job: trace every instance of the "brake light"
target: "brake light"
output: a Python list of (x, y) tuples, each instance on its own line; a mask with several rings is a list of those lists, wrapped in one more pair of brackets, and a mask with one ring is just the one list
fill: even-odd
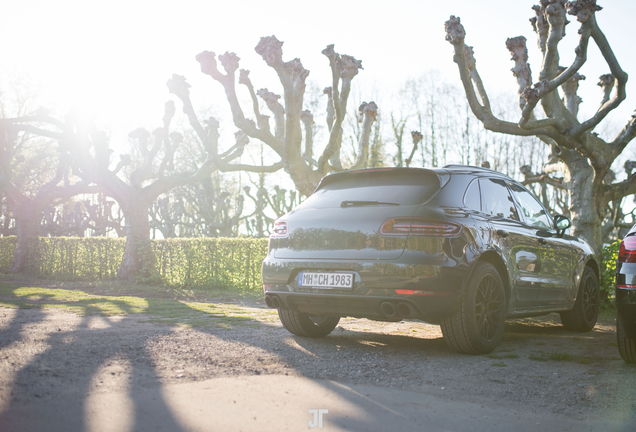
[(274, 226), (270, 235), (270, 238), (275, 237), (283, 237), (287, 236), (288, 232), (287, 222), (285, 221), (274, 221)]
[(383, 223), (380, 230), (380, 234), (386, 236), (404, 236), (408, 235), (413, 236), (454, 237), (458, 237), (462, 230), (462, 226), (451, 222), (422, 219), (403, 219), (395, 218), (390, 219)]
[(621, 243), (619, 250), (618, 258), (618, 262), (625, 263), (636, 263), (636, 236), (631, 236), (624, 239)]

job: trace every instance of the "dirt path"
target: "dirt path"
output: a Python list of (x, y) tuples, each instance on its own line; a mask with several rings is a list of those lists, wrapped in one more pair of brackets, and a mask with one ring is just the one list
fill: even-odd
[[(283, 329), (271, 312), (256, 302), (211, 305), (205, 302), (189, 303), (169, 299), (169, 310), (155, 307), (159, 314), (137, 313), (109, 316), (93, 315), (98, 309), (94, 301), (90, 309), (79, 310), (84, 316), (66, 310), (60, 300), (56, 308), (40, 308), (25, 304), (27, 297), (12, 301), (6, 292), (0, 302), (20, 307), (0, 307), (0, 424), (26, 406), (64, 399), (85, 401), (70, 409), (67, 415), (83, 424), (89, 402), (108, 394), (127, 393), (185, 382), (201, 382), (216, 378), (249, 377), (268, 375), (328, 380), (350, 386), (369, 386), (426, 394), (443, 400), (486, 405), (507, 411), (522, 408), (560, 415), (570, 419), (610, 419), (623, 422), (636, 421), (636, 368), (624, 364), (617, 351), (612, 316), (608, 315), (591, 333), (581, 334), (565, 331), (558, 322), (558, 316), (512, 321), (507, 324), (502, 343), (492, 355), (470, 356), (453, 353), (444, 343), (439, 327), (416, 322), (382, 323), (359, 319), (344, 319), (331, 335), (322, 339), (306, 339), (293, 336)], [(153, 300), (145, 292), (147, 308), (153, 307)], [(204, 311), (191, 314), (199, 303)], [(45, 301), (32, 294), (30, 302)], [(168, 410), (158, 402), (152, 409)], [(100, 301), (110, 298), (102, 289)]]

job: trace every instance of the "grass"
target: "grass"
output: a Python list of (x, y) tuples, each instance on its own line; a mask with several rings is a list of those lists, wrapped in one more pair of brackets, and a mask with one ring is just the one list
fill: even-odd
[(506, 364), (502, 362), (497, 362), (499, 363), (492, 363), (492, 366), (499, 367), (507, 367), (507, 365)]
[[(80, 290), (93, 293), (104, 293), (111, 295), (147, 297), (145, 296), (193, 300), (203, 298), (207, 299), (214, 298), (229, 300), (243, 299), (247, 300), (262, 299), (263, 295), (261, 290), (254, 291), (246, 290), (238, 291), (216, 286), (196, 287), (182, 287), (163, 285), (156, 285), (149, 283), (136, 283), (112, 280), (94, 281), (66, 281), (41, 279), (35, 283), (46, 288), (63, 288), (73, 290)], [(22, 275), (0, 273), (1, 283), (25, 286), (32, 286), (35, 278)]]
[(573, 354), (562, 352), (554, 352), (552, 353), (542, 353), (538, 355), (533, 354), (527, 357), (531, 360), (546, 362), (549, 361), (567, 361), (576, 363), (580, 364), (603, 363), (617, 359), (615, 357), (609, 358), (595, 356), (577, 356)]
[(260, 323), (275, 323), (276, 312), (268, 309), (253, 308), (222, 302), (228, 298), (215, 298), (213, 292), (199, 292), (171, 289), (163, 287), (135, 285), (128, 292), (134, 295), (122, 295), (124, 291), (121, 285), (114, 286), (106, 285), (88, 287), (79, 285), (61, 288), (27, 287), (14, 284), (0, 283), (0, 306), (16, 308), (56, 308), (66, 310), (83, 316), (90, 315), (123, 315), (144, 314), (148, 316), (148, 321), (187, 326), (211, 326), (230, 327), (237, 324), (254, 326)]
[(488, 358), (493, 359), (505, 359), (503, 358), (512, 359), (517, 358), (520, 356), (518, 354), (510, 353), (505, 354), (501, 355), (500, 354), (496, 354), (490, 353), (492, 354), (488, 354), (484, 355)]
[(559, 352), (554, 352), (556, 353), (552, 353), (548, 354), (548, 358), (549, 360), (558, 361), (570, 361), (575, 362), (577, 359), (577, 357), (569, 353)]
[(546, 357), (532, 354), (527, 357), (531, 360), (547, 362), (549, 360)]

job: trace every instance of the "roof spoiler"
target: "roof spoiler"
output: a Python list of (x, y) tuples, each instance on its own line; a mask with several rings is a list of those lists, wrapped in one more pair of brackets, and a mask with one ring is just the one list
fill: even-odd
[(382, 173), (389, 173), (389, 172), (401, 175), (411, 175), (416, 176), (421, 175), (425, 175), (429, 173), (434, 173), (438, 178), (440, 182), (439, 187), (441, 189), (447, 184), (450, 179), (451, 175), (446, 169), (436, 168), (417, 168), (395, 167), (383, 167), (379, 168), (372, 168), (353, 170), (348, 170), (335, 173), (329, 174), (322, 178), (314, 192), (314, 193), (326, 185), (347, 177), (351, 177), (359, 175), (363, 175), (375, 172)]

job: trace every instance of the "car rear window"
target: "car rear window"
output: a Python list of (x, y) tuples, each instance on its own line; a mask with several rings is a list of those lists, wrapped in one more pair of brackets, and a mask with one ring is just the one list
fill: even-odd
[(317, 191), (301, 204), (300, 208), (325, 208), (340, 207), (344, 201), (355, 202), (368, 202), (393, 203), (406, 206), (411, 205), (418, 205), (425, 202), (433, 196), (440, 188), (440, 180), (436, 173), (428, 170), (405, 170), (397, 169), (393, 170), (351, 172), (334, 175), (324, 179)]

